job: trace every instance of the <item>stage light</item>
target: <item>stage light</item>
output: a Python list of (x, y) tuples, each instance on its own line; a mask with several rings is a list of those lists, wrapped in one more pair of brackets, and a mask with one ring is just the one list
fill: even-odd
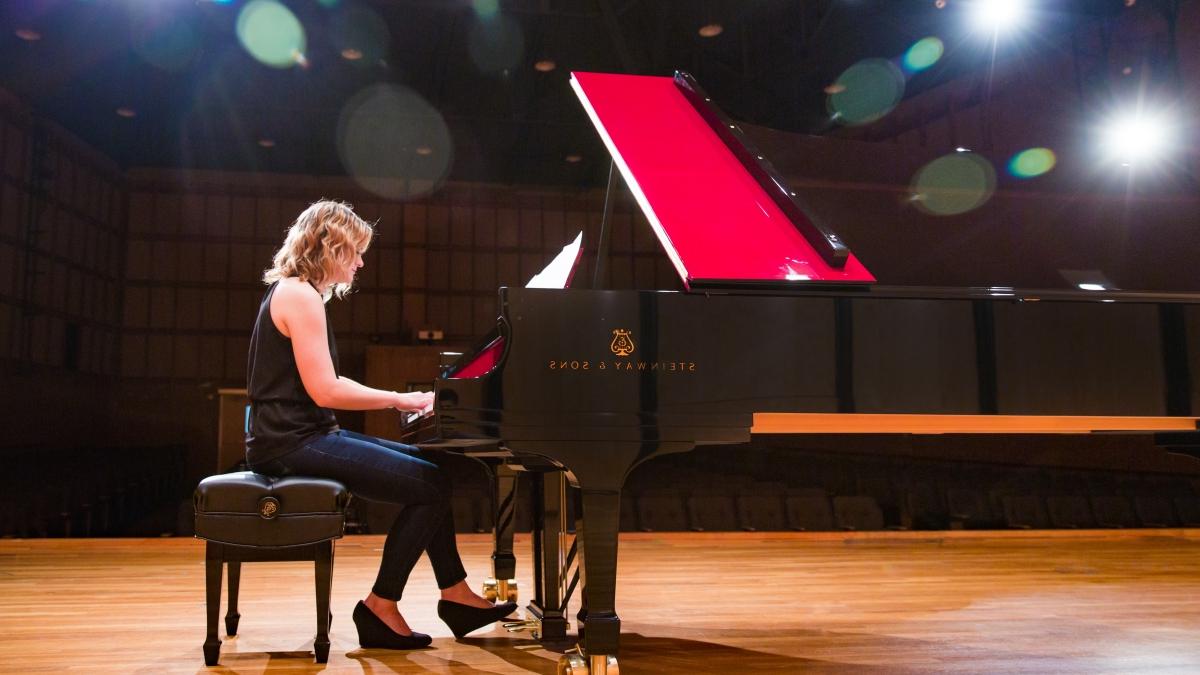
[(123, 107), (118, 107), (115, 111), (117, 115), (123, 118), (131, 118), (135, 117), (137, 113), (133, 108), (126, 106), (121, 106)]
[(1167, 153), (1172, 139), (1172, 124), (1164, 115), (1138, 112), (1116, 116), (1105, 125), (1101, 132), (1102, 148), (1104, 154), (1110, 159), (1129, 165), (1158, 159)]
[(710, 38), (720, 35), (723, 31), (723, 26), (718, 23), (710, 23), (702, 26), (698, 29), (698, 34), (703, 37)]
[(1093, 283), (1080, 283), (1077, 285), (1079, 289), (1089, 291), (1103, 291), (1107, 289), (1103, 284)]
[(553, 71), (556, 67), (555, 61), (548, 59), (540, 59), (533, 65), (538, 72), (542, 72), (544, 73)]
[(1023, 23), (1027, 16), (1027, 0), (976, 0), (969, 7), (971, 14), (971, 23), (978, 30), (996, 33), (1013, 29)]
[(31, 28), (20, 28), (15, 31), (15, 35), (24, 41), (31, 42), (37, 41), (42, 39), (42, 34), (38, 31)]

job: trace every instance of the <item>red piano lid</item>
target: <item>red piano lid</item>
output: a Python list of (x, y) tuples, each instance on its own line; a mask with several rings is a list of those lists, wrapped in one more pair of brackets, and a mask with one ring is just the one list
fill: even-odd
[(572, 85), (685, 285), (690, 288), (696, 282), (738, 282), (803, 285), (807, 282), (836, 283), (871, 283), (876, 278), (851, 254), (843, 268), (831, 267), (815, 250), (668, 77), (573, 72)]

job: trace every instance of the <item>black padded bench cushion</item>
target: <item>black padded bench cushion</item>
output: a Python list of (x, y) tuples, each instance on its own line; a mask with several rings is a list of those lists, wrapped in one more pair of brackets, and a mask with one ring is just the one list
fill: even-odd
[(194, 492), (195, 518), (195, 536), (206, 540), (240, 546), (275, 547), (299, 546), (340, 538), (344, 533), (345, 510), (351, 496), (342, 484), (329, 479), (293, 476), (274, 478), (247, 471), (211, 476), (201, 481)]

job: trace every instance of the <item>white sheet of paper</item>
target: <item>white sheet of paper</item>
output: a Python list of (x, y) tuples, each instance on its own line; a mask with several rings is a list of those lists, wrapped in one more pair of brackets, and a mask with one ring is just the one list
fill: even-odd
[(530, 281), (526, 284), (526, 288), (548, 288), (561, 289), (565, 288), (578, 261), (580, 253), (583, 232), (580, 231), (573, 241), (562, 249), (560, 253), (539, 273), (533, 276)]

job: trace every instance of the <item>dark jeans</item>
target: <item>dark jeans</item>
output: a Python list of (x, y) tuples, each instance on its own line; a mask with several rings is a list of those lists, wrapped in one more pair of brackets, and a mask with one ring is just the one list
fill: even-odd
[(330, 478), (343, 483), (351, 493), (362, 498), (405, 506), (388, 531), (378, 576), (372, 590), (378, 597), (399, 601), (410, 573), (422, 551), (427, 551), (439, 588), (445, 589), (463, 580), (467, 576), (457, 551), (448, 480), (435, 461), (418, 448), (342, 430), (309, 441), (299, 448), (281, 457), (253, 467), (255, 471), (274, 476), (301, 475)]

